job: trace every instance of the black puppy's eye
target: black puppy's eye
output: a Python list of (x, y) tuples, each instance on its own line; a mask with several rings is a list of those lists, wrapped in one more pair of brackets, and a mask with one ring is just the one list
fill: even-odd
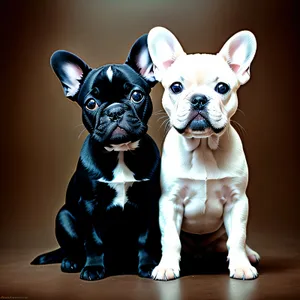
[(99, 107), (95, 100), (93, 99), (89, 99), (86, 103), (85, 105), (88, 110), (95, 110)]
[(226, 83), (220, 82), (215, 86), (215, 91), (219, 93), (220, 94), (226, 94), (229, 90), (230, 89), (228, 85)]
[(174, 82), (170, 87), (170, 88), (174, 94), (177, 94), (181, 93), (183, 89), (183, 85), (179, 82)]
[(138, 103), (142, 101), (144, 97), (145, 96), (141, 93), (143, 92), (138, 91), (134, 91), (131, 95), (131, 98), (130, 98), (133, 102)]

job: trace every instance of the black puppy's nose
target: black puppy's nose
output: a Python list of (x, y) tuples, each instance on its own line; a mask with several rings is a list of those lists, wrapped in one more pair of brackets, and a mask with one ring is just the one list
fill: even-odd
[(106, 108), (106, 114), (110, 119), (112, 121), (116, 121), (120, 119), (123, 115), (125, 111), (125, 110), (119, 103), (115, 103)]
[(195, 95), (191, 100), (192, 107), (195, 109), (200, 110), (204, 108), (208, 101), (208, 100), (206, 96), (202, 94), (197, 94), (199, 95)]

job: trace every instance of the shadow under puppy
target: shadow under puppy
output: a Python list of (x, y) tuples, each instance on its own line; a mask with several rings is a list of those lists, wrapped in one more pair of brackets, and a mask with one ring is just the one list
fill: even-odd
[(147, 35), (142, 35), (132, 47), (125, 64), (109, 64), (93, 70), (74, 54), (64, 51), (56, 51), (51, 58), (51, 66), (61, 82), (66, 96), (70, 99), (77, 102), (82, 109), (82, 120), (89, 133), (83, 145), (76, 170), (68, 186), (65, 203), (56, 217), (56, 238), (61, 248), (39, 256), (33, 260), (32, 264), (40, 265), (61, 262), (61, 271), (66, 272), (80, 272), (80, 278), (86, 280), (97, 280), (111, 274), (136, 273), (143, 277), (149, 277), (160, 256), (160, 233), (158, 223), (158, 202), (160, 195), (159, 173), (160, 169), (160, 156), (157, 146), (150, 136), (146, 134), (148, 128), (147, 123), (152, 113), (152, 103), (149, 94), (156, 82), (153, 75), (153, 68), (147, 46)]
[(246, 244), (246, 229), (248, 214), (248, 200), (246, 193), (248, 178), (248, 168), (240, 137), (230, 123), (231, 118), (238, 108), (237, 89), (251, 78), (249, 69), (256, 51), (256, 39), (250, 31), (239, 32), (228, 40), (217, 55), (205, 54), (186, 54), (175, 36), (165, 28), (157, 27), (149, 31), (148, 40), (149, 53), (156, 68), (156, 78), (161, 81), (164, 88), (162, 103), (170, 121), (171, 128), (166, 137), (163, 148), (161, 172), (160, 225), (162, 237), (162, 259), (153, 272), (153, 278), (159, 280), (167, 280), (179, 277), (180, 271), (180, 260), (182, 255), (182, 269), (185, 265), (187, 258), (202, 256), (205, 263), (205, 257), (213, 259), (213, 252), (218, 258), (223, 257), (225, 263), (228, 250), (229, 269), (231, 278), (244, 279), (255, 279), (258, 275), (256, 268), (250, 264), (259, 261), (259, 255)]

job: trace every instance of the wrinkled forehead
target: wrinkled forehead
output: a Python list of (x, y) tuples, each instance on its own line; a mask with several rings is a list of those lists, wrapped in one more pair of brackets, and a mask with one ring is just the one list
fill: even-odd
[(224, 58), (219, 55), (205, 54), (190, 54), (181, 56), (177, 59), (169, 69), (164, 79), (166, 84), (170, 84), (175, 81), (179, 81), (185, 84), (193, 84), (197, 85), (208, 84), (212, 82), (216, 82), (220, 80), (230, 82), (235, 81), (235, 76), (227, 63)]
[(112, 87), (120, 84), (124, 84), (124, 82), (131, 82), (135, 83), (137, 82), (142, 84), (143, 82), (140, 77), (132, 68), (125, 64), (108, 64), (97, 69), (93, 69), (87, 77), (85, 81), (86, 88), (95, 85), (105, 87)]

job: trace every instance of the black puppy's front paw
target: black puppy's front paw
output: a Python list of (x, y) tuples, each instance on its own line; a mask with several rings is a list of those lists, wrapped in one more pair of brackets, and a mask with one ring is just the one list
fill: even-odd
[(83, 280), (91, 281), (103, 279), (105, 275), (105, 271), (104, 267), (100, 266), (85, 266), (82, 270), (80, 274), (80, 278)]
[(147, 278), (151, 278), (151, 276), (152, 272), (156, 265), (157, 264), (147, 264), (139, 265), (138, 270), (138, 274), (140, 277)]
[(81, 271), (83, 264), (79, 262), (80, 261), (73, 258), (69, 257), (67, 257), (63, 259), (61, 265), (61, 270), (62, 272), (71, 273), (76, 273)]

